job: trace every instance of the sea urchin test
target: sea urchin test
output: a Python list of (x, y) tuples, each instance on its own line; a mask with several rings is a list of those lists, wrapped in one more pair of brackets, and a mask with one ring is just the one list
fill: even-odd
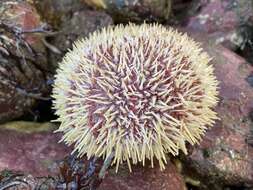
[(74, 145), (74, 151), (80, 156), (85, 155), (89, 158), (93, 156), (107, 158), (114, 152), (112, 164), (116, 164), (116, 168), (125, 161), (131, 171), (131, 165), (141, 161), (145, 166), (145, 161), (149, 159), (152, 166), (155, 158), (159, 161), (160, 168), (165, 169), (166, 154), (178, 155), (180, 149), (187, 155), (186, 141), (192, 145), (199, 142), (206, 129), (214, 124), (217, 117), (213, 109), (216, 105), (218, 100), (217, 81), (214, 75), (213, 66), (209, 64), (210, 58), (199, 46), (195, 41), (173, 29), (168, 29), (160, 25), (130, 25), (110, 27), (91, 34), (88, 38), (75, 42), (73, 49), (66, 54), (57, 71), (53, 92), (54, 107), (61, 123), (58, 131), (63, 133), (63, 141), (69, 145)]

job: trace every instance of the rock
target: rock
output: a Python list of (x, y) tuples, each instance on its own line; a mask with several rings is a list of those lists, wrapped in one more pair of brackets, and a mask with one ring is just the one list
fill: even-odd
[[(14, 182), (20, 182), (13, 186), (19, 189), (19, 188), (26, 187), (25, 189), (41, 189), (42, 185), (46, 189), (69, 189), (79, 189), (118, 190), (164, 190), (186, 190), (185, 184), (182, 177), (179, 173), (174, 165), (170, 162), (164, 171), (160, 171), (159, 167), (151, 168), (141, 166), (137, 166), (134, 168), (132, 173), (130, 173), (126, 164), (121, 167), (119, 172), (115, 174), (115, 168), (110, 169), (107, 176), (101, 181), (94, 177), (98, 175), (104, 161), (98, 159), (95, 163), (91, 162), (84, 158), (80, 159), (72, 156), (68, 156), (58, 163), (57, 167), (55, 167), (55, 171), (58, 171), (57, 176), (40, 177), (36, 177), (30, 174), (26, 174), (10, 171), (0, 171), (0, 188), (7, 187), (14, 184)], [(13, 190), (17, 190), (14, 187)]]
[[(23, 177), (24, 179), (29, 178), (29, 186), (36, 186), (37, 188), (39, 182), (37, 177), (44, 177), (48, 175), (52, 176), (54, 185), (59, 181), (58, 176), (62, 175), (65, 176), (66, 174), (60, 172), (61, 161), (72, 151), (64, 145), (57, 143), (60, 136), (51, 132), (57, 128), (53, 123), (39, 123), (19, 121), (17, 122), (10, 122), (0, 126), (0, 186), (1, 184), (1, 171), (6, 169), (15, 172), (19, 171), (24, 174), (30, 174)], [(164, 171), (160, 171), (159, 164), (155, 162), (155, 168), (145, 167), (138, 165), (134, 166), (131, 174), (126, 163), (120, 167), (118, 173), (115, 172), (115, 167), (111, 168), (99, 188), (101, 190), (108, 190), (112, 189), (117, 190), (123, 190), (127, 189), (136, 190), (159, 190), (163, 189), (178, 190), (186, 190), (183, 178), (172, 162), (168, 161), (166, 169)], [(83, 164), (88, 165), (86, 158), (77, 165)], [(51, 183), (45, 187), (52, 185)], [(67, 181), (67, 178), (62, 181)]]
[(171, 20), (170, 21), (175, 24), (185, 24), (186, 20), (187, 22), (188, 18), (190, 18), (198, 13), (200, 7), (204, 6), (204, 2), (201, 0), (173, 0), (172, 10), (172, 14), (173, 16)]
[(110, 16), (103, 12), (93, 11), (89, 10), (86, 5), (79, 0), (63, 0), (59, 1), (51, 0), (46, 0), (42, 1), (38, 0), (32, 0), (37, 9), (40, 13), (43, 19), (53, 27), (55, 34), (47, 38), (47, 40), (52, 48), (48, 48), (54, 51), (49, 51), (49, 62), (51, 67), (51, 71), (55, 71), (58, 66), (58, 62), (60, 62), (62, 58), (68, 49), (72, 48), (73, 42), (78, 39), (87, 37), (89, 33), (93, 32), (97, 30), (112, 24), (113, 22)]
[(142, 22), (143, 20), (154, 21), (159, 21), (166, 20), (169, 18), (171, 11), (171, 7), (172, 1), (170, 0), (136, 0), (138, 1), (132, 0), (98, 0), (100, 1), (94, 0), (82, 0), (85, 2), (89, 5), (96, 8), (105, 10), (108, 13), (113, 17), (116, 22), (122, 22), (137, 21)]
[[(25, 61), (33, 61), (33, 63), (45, 70), (47, 69), (47, 62), (45, 54), (45, 47), (42, 42), (42, 36), (37, 34), (32, 31), (37, 29), (38, 33), (43, 31), (43, 23), (36, 9), (25, 1), (4, 0), (0, 3), (1, 8), (0, 12), (1, 14), (0, 22), (1, 20), (1, 32), (5, 35), (4, 39), (2, 35), (1, 43), (1, 47), (6, 49), (6, 50), (10, 56), (15, 56), (20, 58), (28, 59)], [(13, 43), (19, 43), (18, 46)]]
[[(250, 35), (251, 38), (246, 42), (248, 43), (246, 43), (244, 48), (238, 51), (237, 51), (239, 55), (243, 57), (252, 65), (253, 65), (253, 56), (252, 51), (253, 53), (253, 48), (252, 43), (251, 43), (253, 39), (253, 35)], [(253, 30), (252, 30), (253, 28), (251, 28), (251, 30), (252, 32)]]
[[(192, 178), (202, 180), (201, 189), (220, 189), (225, 186), (236, 186), (253, 187), (253, 164), (252, 160), (253, 156), (253, 147), (250, 143), (252, 139), (252, 129), (253, 123), (250, 115), (251, 115), (253, 108), (253, 89), (248, 80), (248, 77), (253, 73), (253, 67), (248, 64), (245, 60), (228, 49), (221, 46), (217, 46), (209, 42), (203, 44), (204, 49), (213, 57), (212, 63), (214, 64), (216, 76), (220, 82), (220, 101), (217, 110), (220, 120), (216, 122), (215, 126), (209, 129), (200, 144), (201, 145), (195, 147), (190, 155), (184, 157), (183, 164), (185, 168), (183, 172)], [(204, 35), (197, 34), (196, 31), (192, 36), (199, 41), (203, 41), (208, 38)]]
[(160, 171), (160, 169), (157, 163), (155, 168), (144, 167), (141, 165), (136, 165), (132, 167), (133, 169), (132, 173), (130, 173), (126, 164), (120, 167), (118, 173), (115, 173), (115, 168), (111, 169), (103, 181), (98, 190), (130, 190), (128, 189), (135, 190), (184, 190), (186, 189), (184, 181), (181, 175), (177, 170), (175, 166), (170, 162), (168, 162), (164, 171)]
[(252, 1), (244, 0), (214, 0), (210, 1), (203, 0), (199, 1), (197, 7), (201, 10), (196, 13), (196, 4), (193, 4), (191, 8), (195, 10), (195, 14), (194, 14), (188, 18), (188, 22), (186, 26), (189, 28), (197, 30), (203, 32), (205, 32), (210, 35), (207, 37), (214, 39), (217, 44), (222, 44), (231, 49), (239, 48), (243, 49), (245, 45), (252, 36), (251, 28), (253, 24), (252, 20), (253, 18), (253, 5)]
[(57, 55), (54, 53), (50, 52), (50, 60), (55, 67), (57, 67), (59, 62), (67, 51), (68, 49), (72, 48), (72, 43), (78, 39), (81, 39), (86, 37), (91, 33), (102, 28), (112, 24), (112, 20), (111, 17), (106, 14), (102, 12), (93, 11), (87, 10), (80, 10), (82, 11), (78, 11), (74, 12), (71, 18), (62, 22), (62, 23), (59, 30), (60, 30), (59, 34), (56, 35), (51, 41), (51, 43), (57, 47), (62, 53), (63, 54)]
[(51, 123), (39, 123), (18, 121), (16, 122), (11, 122), (1, 125), (0, 126), (0, 171), (5, 170), (20, 171), (23, 173), (28, 173), (34, 176), (43, 176), (52, 175), (50, 176), (58, 175), (57, 170), (54, 168), (57, 167), (57, 161), (62, 159), (71, 152), (65, 145), (57, 143), (60, 139), (60, 135), (52, 132), (58, 127)]
[(47, 69), (46, 49), (42, 41), (42, 36), (34, 33), (31, 31), (42, 29), (42, 24), (39, 16), (35, 9), (29, 4), (24, 1), (5, 0), (0, 2), (0, 34), (1, 32), (0, 41), (0, 116), (0, 123), (9, 120), (20, 117), (22, 115), (32, 108), (35, 104), (37, 99), (44, 99), (48, 92), (47, 79), (44, 73)]
[(52, 0), (42, 0), (44, 1), (38, 0), (32, 0), (33, 3), (37, 9), (43, 19), (53, 27), (53, 28), (58, 29), (62, 22), (64, 22), (72, 17), (72, 14), (77, 11), (79, 11), (83, 9), (86, 9), (86, 6), (79, 0), (56, 0), (58, 1)]
[(30, 175), (23, 175), (19, 173), (16, 173), (8, 171), (2, 171), (4, 172), (0, 172), (0, 185), (1, 189), (16, 190), (31, 190), (35, 189), (44, 190), (55, 189), (56, 184), (55, 183), (54, 179), (53, 179), (49, 177), (39, 177), (35, 178), (34, 176)]

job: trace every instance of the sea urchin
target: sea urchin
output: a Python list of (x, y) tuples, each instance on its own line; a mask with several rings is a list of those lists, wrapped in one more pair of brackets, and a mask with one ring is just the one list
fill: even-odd
[(217, 117), (213, 109), (218, 100), (217, 81), (214, 75), (212, 65), (209, 65), (210, 57), (200, 48), (198, 44), (188, 37), (172, 29), (167, 29), (160, 25), (152, 25), (144, 24), (139, 26), (131, 24), (128, 25), (111, 27), (92, 34), (87, 38), (75, 43), (73, 49), (66, 54), (58, 70), (53, 90), (54, 107), (61, 123), (58, 131), (65, 133), (62, 140), (69, 145), (74, 144), (74, 152), (78, 152), (79, 157), (86, 154), (88, 158), (93, 156), (106, 158), (114, 152), (114, 158), (112, 163), (118, 165), (126, 160), (131, 171), (131, 163), (143, 162), (144, 166), (146, 158), (150, 160), (152, 167), (154, 157), (158, 160), (162, 170), (166, 161), (166, 153), (177, 155), (181, 149), (187, 155), (185, 142), (189, 142), (192, 145), (199, 142), (207, 127), (212, 125)]

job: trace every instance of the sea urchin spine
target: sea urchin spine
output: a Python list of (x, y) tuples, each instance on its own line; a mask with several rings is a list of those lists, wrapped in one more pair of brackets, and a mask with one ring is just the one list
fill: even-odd
[(87, 38), (75, 43), (73, 49), (66, 54), (57, 72), (53, 91), (54, 107), (61, 123), (58, 131), (65, 133), (62, 140), (69, 145), (74, 144), (74, 151), (79, 153), (79, 157), (85, 154), (89, 157), (94, 156), (107, 158), (113, 151), (115, 155), (113, 162), (118, 167), (120, 163), (126, 160), (131, 171), (131, 163), (135, 164), (139, 162), (145, 163), (146, 158), (150, 160), (152, 167), (154, 157), (159, 161), (160, 167), (164, 169), (166, 161), (166, 153), (177, 155), (180, 149), (187, 155), (185, 142), (192, 144), (198, 143), (208, 126), (212, 126), (217, 116), (213, 110), (218, 100), (217, 81), (214, 75), (212, 65), (209, 65), (210, 57), (200, 48), (198, 44), (188, 37), (172, 29), (167, 29), (160, 25), (152, 25), (144, 24), (139, 26), (131, 24), (128, 25), (111, 27), (92, 34)]

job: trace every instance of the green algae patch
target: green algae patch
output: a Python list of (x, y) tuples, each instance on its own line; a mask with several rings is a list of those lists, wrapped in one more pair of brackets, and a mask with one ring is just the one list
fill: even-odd
[(32, 122), (26, 121), (12, 121), (14, 122), (10, 122), (3, 124), (0, 125), (0, 129), (14, 130), (15, 131), (28, 134), (34, 133), (54, 131), (57, 127), (57, 125), (49, 122), (41, 123)]

